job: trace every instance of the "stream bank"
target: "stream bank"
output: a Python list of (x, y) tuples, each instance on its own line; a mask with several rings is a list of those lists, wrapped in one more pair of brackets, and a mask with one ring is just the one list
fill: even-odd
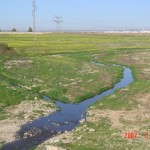
[(87, 107), (91, 105), (95, 102), (108, 95), (113, 94), (115, 90), (128, 86), (133, 80), (132, 73), (130, 69), (124, 66), (122, 66), (124, 70), (123, 74), (123, 78), (119, 82), (115, 84), (113, 88), (106, 91), (100, 94), (86, 100), (78, 104), (65, 104), (59, 101), (56, 101), (56, 106), (60, 108), (61, 108), (61, 110), (53, 113), (48, 116), (44, 117), (42, 117), (26, 124), (22, 125), (20, 131), (17, 132), (18, 138), (19, 139), (15, 141), (7, 144), (2, 148), (2, 150), (15, 149), (19, 149), (26, 150), (33, 146), (35, 147), (42, 143), (46, 140), (58, 134), (60, 134), (66, 132), (71, 131), (77, 126), (80, 124), (81, 120), (83, 121), (86, 120), (86, 114), (85, 114)]

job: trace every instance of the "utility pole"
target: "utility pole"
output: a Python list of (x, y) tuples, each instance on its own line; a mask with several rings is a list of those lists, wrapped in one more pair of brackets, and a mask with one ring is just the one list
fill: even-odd
[(34, 20), (36, 20), (35, 16), (36, 18), (35, 14), (37, 7), (36, 6), (36, 2), (37, 1), (33, 0), (32, 5), (32, 9), (33, 23), (33, 40), (35, 41), (36, 40), (35, 31), (35, 27), (36, 21)]
[(144, 25), (142, 31), (143, 29), (143, 34), (145, 31)]

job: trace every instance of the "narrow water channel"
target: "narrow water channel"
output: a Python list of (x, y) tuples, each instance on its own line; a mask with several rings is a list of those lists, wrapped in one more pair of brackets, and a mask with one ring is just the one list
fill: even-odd
[(99, 100), (105, 96), (109, 95), (114, 93), (115, 90), (128, 86), (132, 81), (133, 83), (133, 78), (132, 73), (130, 69), (124, 66), (122, 66), (124, 70), (123, 74), (123, 78), (119, 82), (115, 84), (113, 88), (106, 91), (100, 94), (86, 100), (78, 104), (69, 104), (63, 103), (59, 101), (56, 101), (56, 106), (61, 108), (61, 110), (53, 113), (48, 116), (42, 117), (26, 124), (22, 125), (20, 131), (19, 130), (17, 134), (19, 139), (15, 141), (10, 143), (5, 144), (2, 150), (27, 150), (31, 148), (31, 147), (35, 147), (42, 143), (46, 140), (58, 134), (64, 133), (64, 132), (73, 130), (76, 126), (78, 126), (80, 122), (82, 119), (86, 119), (86, 114), (85, 114), (87, 107)]

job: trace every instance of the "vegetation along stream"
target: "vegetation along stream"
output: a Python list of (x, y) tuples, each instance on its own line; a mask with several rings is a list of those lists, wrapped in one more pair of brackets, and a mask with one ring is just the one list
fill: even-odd
[[(53, 113), (47, 116), (43, 117), (40, 118), (28, 123), (24, 124), (18, 132), (17, 135), (17, 140), (13, 142), (5, 144), (2, 149), (3, 150), (11, 150), (9, 149), (18, 150), (27, 150), (31, 148), (31, 147), (35, 147), (43, 142), (49, 138), (58, 134), (64, 133), (64, 132), (73, 130), (75, 127), (79, 125), (81, 121), (86, 120), (86, 115), (85, 113), (87, 108), (91, 105), (105, 96), (109, 95), (114, 93), (115, 90), (128, 86), (131, 82), (133, 82), (132, 72), (131, 71), (128, 67), (122, 66), (124, 70), (123, 75), (123, 77), (119, 82), (115, 84), (113, 88), (106, 91), (100, 94), (81, 102), (78, 104), (73, 104), (63, 103), (59, 101), (56, 100), (56, 107), (60, 108), (60, 110)], [(50, 99), (44, 95), (44, 99), (46, 100)], [(99, 65), (98, 63), (95, 64)]]

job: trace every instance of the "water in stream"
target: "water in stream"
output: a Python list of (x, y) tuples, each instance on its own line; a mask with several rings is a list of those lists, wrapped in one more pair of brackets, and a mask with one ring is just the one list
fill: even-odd
[[(115, 84), (113, 88), (106, 91), (100, 94), (86, 100), (78, 104), (69, 104), (63, 103), (59, 101), (56, 101), (56, 106), (61, 108), (61, 110), (53, 113), (48, 116), (42, 117), (31, 122), (25, 124), (21, 126), (21, 130), (17, 132), (18, 138), (19, 139), (13, 142), (9, 143), (8, 143), (1, 149), (3, 150), (27, 150), (32, 147), (36, 147), (38, 145), (42, 143), (49, 138), (56, 135), (64, 132), (73, 130), (75, 127), (79, 125), (81, 119), (86, 119), (86, 117), (85, 113), (88, 106), (99, 100), (105, 96), (109, 95), (114, 93), (115, 90), (128, 86), (133, 80), (132, 74), (130, 69), (126, 67), (122, 66), (124, 70), (123, 77), (120, 82)], [(48, 99), (48, 97), (45, 98)]]

